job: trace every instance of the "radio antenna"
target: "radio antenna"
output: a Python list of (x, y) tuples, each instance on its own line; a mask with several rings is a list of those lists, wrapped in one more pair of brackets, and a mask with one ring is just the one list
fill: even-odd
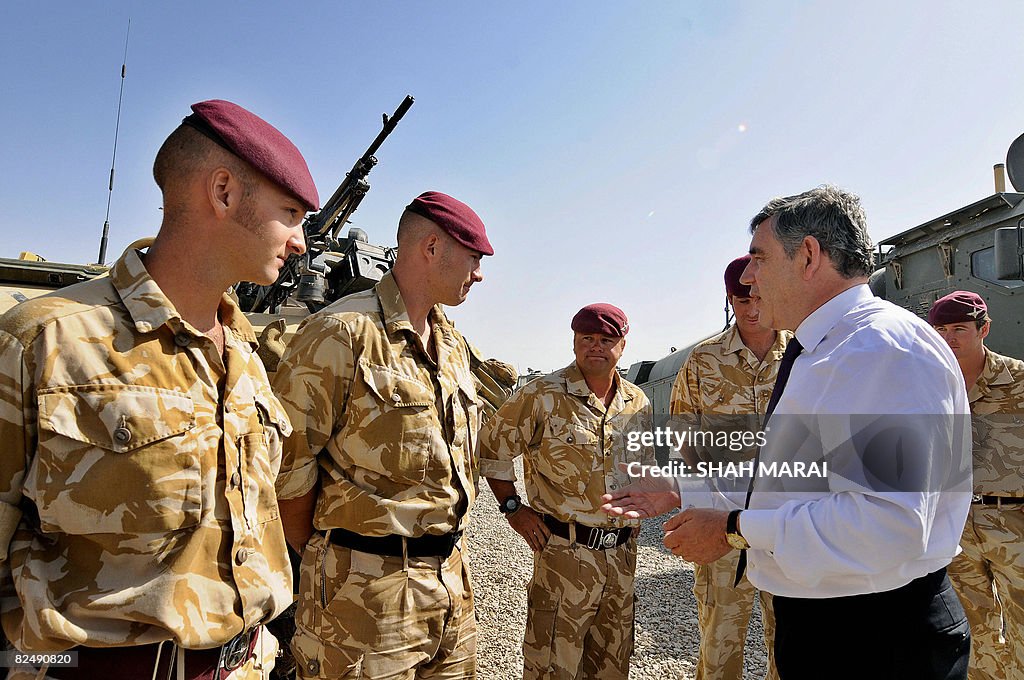
[(114, 184), (114, 172), (120, 117), (126, 73), (126, 67), (127, 55), (130, 32), (130, 16), (127, 26), (123, 61), (121, 69), (121, 79), (115, 126), (115, 132), (113, 146), (112, 160), (109, 178), (108, 191), (108, 196), (105, 219), (102, 233), (97, 264), (103, 266), (105, 261), (109, 230), (109, 218), (112, 195)]

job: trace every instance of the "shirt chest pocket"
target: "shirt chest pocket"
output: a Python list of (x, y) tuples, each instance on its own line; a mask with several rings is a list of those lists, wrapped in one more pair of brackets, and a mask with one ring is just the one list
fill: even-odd
[(246, 520), (250, 528), (278, 518), (279, 510), (274, 485), (280, 468), (283, 437), (291, 433), (291, 427), (286, 414), (276, 398), (270, 393), (258, 392), (254, 397), (257, 417), (262, 430), (243, 435), (238, 438), (239, 464), (238, 477), (233, 474), (228, 479), (229, 485), (244, 484), (244, 500)]
[(38, 448), (25, 479), (25, 494), (35, 501), (42, 530), (78, 535), (98, 533), (139, 534), (174, 531), (198, 525), (201, 512), (201, 465), (193, 432), (195, 421), (194, 403), (188, 395), (171, 390), (123, 385), (78, 385), (38, 392)]
[(452, 396), (453, 437), (452, 446), (463, 448), (468, 454), (474, 453), (477, 435), (480, 425), (480, 411), (476, 389), (471, 379), (467, 376), (462, 376), (458, 383), (458, 388)]
[(572, 495), (583, 495), (599, 452), (599, 442), (597, 434), (585, 425), (574, 418), (569, 420), (553, 416), (548, 418), (545, 424), (545, 435), (540, 453), (537, 457), (536, 464), (539, 472), (565, 494)]
[(355, 396), (352, 405), (354, 418), (349, 423), (350, 437), (358, 439), (358, 446), (346, 448), (355, 465), (403, 485), (418, 484), (424, 480), (434, 438), (441, 437), (441, 424), (436, 414), (435, 395), (432, 385), (387, 367), (360, 361), (358, 368), (359, 378), (366, 392)]

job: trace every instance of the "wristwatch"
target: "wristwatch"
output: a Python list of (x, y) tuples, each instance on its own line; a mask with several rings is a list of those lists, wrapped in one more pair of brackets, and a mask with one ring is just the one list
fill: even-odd
[(504, 499), (499, 505), (499, 509), (502, 514), (509, 515), (516, 512), (522, 505), (522, 501), (520, 496), (514, 494)]
[(737, 509), (730, 512), (727, 519), (726, 530), (726, 539), (730, 546), (739, 550), (745, 550), (750, 548), (750, 543), (740, 534), (738, 526), (738, 517), (741, 511)]

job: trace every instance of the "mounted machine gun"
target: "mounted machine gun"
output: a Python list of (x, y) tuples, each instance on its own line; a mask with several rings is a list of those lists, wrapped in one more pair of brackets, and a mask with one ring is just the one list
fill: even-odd
[(346, 238), (338, 239), (338, 234), (358, 207), (370, 187), (366, 178), (378, 161), (374, 154), (415, 101), (408, 94), (392, 115), (383, 114), (383, 128), (346, 176), (338, 188), (320, 211), (306, 218), (303, 227), (307, 251), (301, 256), (292, 255), (282, 268), (277, 280), (269, 286), (241, 282), (236, 288), (241, 308), (246, 312), (278, 314), (282, 305), (290, 296), (313, 312), (348, 294), (369, 288), (378, 281), (394, 262), (394, 250), (370, 244), (364, 230), (352, 228)]

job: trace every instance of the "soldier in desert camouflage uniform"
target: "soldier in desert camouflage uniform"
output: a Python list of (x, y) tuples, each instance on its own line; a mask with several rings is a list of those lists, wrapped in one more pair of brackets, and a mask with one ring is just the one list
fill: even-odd
[(974, 497), (961, 540), (962, 551), (948, 567), (949, 576), (961, 600), (970, 623), (973, 642), (968, 676), (972, 680), (1024, 680), (1024, 557), (1024, 361), (996, 354), (983, 345), (991, 325), (984, 300), (974, 292), (956, 291), (934, 302), (927, 319), (952, 348), (964, 375), (972, 414)]
[[(735, 425), (750, 430), (759, 429), (771, 394), (780, 361), (792, 332), (767, 329), (759, 326), (757, 300), (751, 297), (749, 286), (741, 285), (739, 278), (751, 256), (747, 255), (730, 262), (725, 272), (726, 291), (736, 322), (725, 331), (697, 345), (686, 360), (674, 382), (670, 404), (675, 429), (684, 430), (683, 422), (697, 429), (715, 432)], [(701, 637), (696, 674), (697, 680), (733, 680), (743, 675), (743, 648), (754, 598), (759, 596), (768, 655), (768, 680), (778, 677), (773, 662), (773, 618), (770, 594), (757, 592), (744, 575), (734, 587), (739, 551), (733, 551), (708, 565), (695, 565), (694, 588)], [(718, 488), (713, 497), (715, 507), (731, 510), (743, 508), (747, 480), (738, 480), (732, 488)], [(723, 460), (719, 451), (685, 449), (681, 452), (691, 466), (699, 459), (710, 461)], [(756, 450), (725, 454), (730, 461), (753, 460)], [(730, 480), (719, 480), (719, 487), (728, 485)], [(734, 416), (743, 416), (733, 423)]]
[(444, 315), (441, 305), (463, 303), (472, 285), (481, 281), (480, 258), (493, 253), (480, 218), (466, 205), (440, 192), (425, 192), (407, 207), (399, 223), (399, 252), (394, 268), (373, 289), (343, 298), (304, 321), (288, 347), (273, 382), (294, 424), (294, 433), (287, 441), (277, 487), (289, 543), (303, 554), (293, 649), (301, 678), (470, 678), (476, 675), (476, 627), (471, 586), (462, 536), (476, 492), (475, 452), (479, 413), (466, 342)]
[[(619, 377), (615, 366), (624, 348), (628, 324), (621, 310), (605, 303), (585, 306), (573, 319), (575, 363), (530, 383), (513, 395), (481, 429), (481, 469), (514, 530), (522, 536), (534, 551), (534, 571), (529, 587), (527, 621), (524, 645), (524, 678), (626, 679), (633, 650), (635, 531), (626, 520), (610, 518), (600, 510), (603, 495), (628, 483), (628, 475), (619, 465), (632, 461), (653, 464), (653, 450), (644, 446), (628, 452), (627, 436), (651, 430), (651, 405), (641, 389)], [(516, 492), (513, 459), (524, 456), (525, 483), (530, 505), (522, 505)]]
[(78, 650), (78, 668), (50, 668), (47, 676), (65, 678), (129, 678), (209, 676), (215, 668), (235, 669), (230, 678), (262, 678), (271, 670), (277, 642), (260, 626), (286, 608), (292, 600), (291, 577), (273, 486), (280, 460), (281, 440), (291, 430), (256, 354), (254, 331), (225, 291), (239, 279), (271, 284), (288, 254), (304, 252), (301, 218), (318, 204), (316, 189), (300, 153), (279, 131), (239, 106), (216, 100), (193, 105), (194, 113), (163, 143), (153, 171), (164, 196), (164, 224), (147, 254), (128, 249), (108, 275), (21, 304), (0, 320), (0, 557), (3, 628), (19, 651)]

